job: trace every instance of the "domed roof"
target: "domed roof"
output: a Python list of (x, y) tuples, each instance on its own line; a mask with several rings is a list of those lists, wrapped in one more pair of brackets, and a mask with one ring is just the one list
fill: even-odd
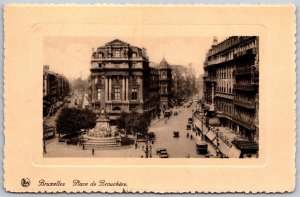
[(159, 68), (170, 68), (169, 64), (168, 63), (165, 59), (164, 56), (159, 65)]

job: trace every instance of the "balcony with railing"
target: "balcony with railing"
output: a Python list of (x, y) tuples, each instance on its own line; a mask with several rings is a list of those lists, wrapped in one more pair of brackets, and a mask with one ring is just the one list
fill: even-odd
[(232, 115), (228, 113), (226, 113), (223, 111), (218, 110), (216, 116), (217, 114), (217, 117), (221, 118), (225, 118), (231, 120), (232, 120)]
[(234, 84), (233, 88), (236, 90), (249, 91), (255, 91), (257, 87), (257, 85), (255, 84), (250, 83), (246, 83), (242, 84), (241, 82), (241, 84), (237, 83), (239, 84)]
[(255, 130), (255, 125), (254, 120), (245, 120), (240, 117), (234, 116), (232, 116), (232, 120), (237, 123), (250, 130)]
[(207, 77), (203, 77), (204, 81), (205, 82), (209, 82), (216, 83), (216, 77), (209, 76)]
[(102, 57), (98, 56), (100, 57), (91, 57), (91, 61), (93, 62), (102, 61), (127, 61), (131, 60), (132, 61), (144, 60), (144, 58), (142, 57), (130, 57), (126, 56), (114, 57)]
[(257, 53), (257, 49), (255, 48), (249, 48), (251, 49), (242, 50), (238, 52), (233, 56), (236, 58), (237, 58), (249, 55), (253, 55)]
[(255, 109), (256, 107), (255, 102), (253, 101), (249, 101), (243, 100), (236, 98), (233, 99), (233, 104), (239, 106), (244, 107), (250, 109)]
[(233, 74), (236, 75), (248, 75), (255, 71), (255, 69), (252, 65), (251, 67), (246, 67), (238, 68), (235, 70), (234, 70)]
[(215, 97), (219, 97), (229, 99), (233, 99), (233, 94), (229, 93), (225, 93), (220, 91), (216, 91), (215, 96)]

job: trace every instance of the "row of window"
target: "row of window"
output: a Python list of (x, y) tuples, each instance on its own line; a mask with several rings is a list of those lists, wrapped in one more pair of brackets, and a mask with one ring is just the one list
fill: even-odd
[(254, 119), (255, 116), (253, 112), (248, 112), (238, 108), (234, 108), (233, 104), (229, 101), (225, 100), (218, 100), (216, 101), (218, 109), (220, 109), (222, 111), (227, 114), (234, 115), (235, 117), (239, 117), (241, 119), (246, 122), (251, 123), (255, 120)]
[(230, 82), (225, 81), (222, 81), (218, 82), (216, 89), (216, 91), (220, 92), (229, 93), (231, 93), (229, 94), (233, 93), (232, 83)]
[[(101, 77), (101, 76), (97, 76), (93, 78), (94, 82), (94, 84), (95, 84), (99, 83), (97, 82), (104, 83), (104, 78)], [(140, 76), (138, 76), (134, 75), (136, 76), (131, 76), (130, 79), (131, 82), (136, 83), (138, 79)], [(115, 76), (117, 77), (113, 78), (114, 81), (114, 78), (117, 82), (121, 82), (119, 81), (123, 78), (119, 76)]]
[(254, 95), (250, 95), (236, 94), (235, 97), (236, 99), (248, 102), (255, 102)]
[[(128, 52), (125, 50), (115, 48), (115, 49), (112, 50), (112, 53), (108, 52), (108, 55), (112, 54), (110, 55), (114, 58), (121, 58), (126, 57), (128, 56)], [(104, 57), (104, 53), (102, 52), (94, 54), (94, 58), (102, 58)], [(137, 53), (138, 52), (132, 52), (132, 57), (135, 58), (138, 56)]]
[[(230, 60), (234, 58), (234, 54), (236, 54), (245, 51), (249, 49), (252, 49), (257, 47), (257, 43), (256, 40), (251, 40), (253, 41), (243, 44), (242, 44), (238, 47), (235, 48), (227, 53), (228, 54), (219, 55), (215, 58), (211, 58), (210, 57), (211, 61), (222, 62), (228, 60)], [(218, 46), (211, 50), (210, 51), (208, 55), (211, 55), (217, 52), (226, 48), (232, 44), (230, 43), (222, 43), (218, 45)]]
[[(112, 95), (114, 100), (121, 100), (121, 92), (120, 88), (114, 88), (114, 93)], [(131, 100), (137, 100), (138, 96), (138, 92), (137, 88), (132, 88), (131, 95)], [(101, 96), (101, 89), (98, 89), (97, 92), (97, 98), (95, 99), (100, 100)]]
[(235, 68), (235, 66), (228, 66), (221, 68), (216, 71), (216, 75), (217, 79), (226, 79), (230, 78), (229, 79), (233, 78), (233, 71)]

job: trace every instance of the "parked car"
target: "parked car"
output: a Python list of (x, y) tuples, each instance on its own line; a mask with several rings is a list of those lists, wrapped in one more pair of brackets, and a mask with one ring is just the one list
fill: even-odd
[(191, 130), (192, 127), (191, 124), (187, 124), (187, 125), (186, 129), (189, 130)]
[(172, 114), (172, 110), (166, 110), (164, 113), (164, 117), (170, 117)]
[(191, 118), (188, 118), (188, 124), (192, 124), (193, 122), (193, 118), (189, 117)]
[(179, 138), (179, 131), (173, 131), (173, 137), (178, 138)]
[(161, 158), (168, 158), (169, 156), (166, 149), (165, 150), (161, 150), (159, 156)]
[(166, 148), (157, 148), (156, 150), (156, 154), (159, 155), (161, 151), (166, 151)]
[(154, 140), (156, 137), (154, 132), (150, 132), (148, 133), (148, 137), (150, 140)]
[(178, 111), (175, 111), (174, 114), (174, 116), (177, 116), (178, 115)]
[(207, 154), (208, 152), (208, 144), (205, 142), (197, 142), (196, 145), (196, 149), (198, 154)]

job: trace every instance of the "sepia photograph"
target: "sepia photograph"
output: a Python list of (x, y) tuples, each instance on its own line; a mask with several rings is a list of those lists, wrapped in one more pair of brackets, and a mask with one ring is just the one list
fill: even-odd
[(122, 37), (118, 38), (102, 37), (44, 37), (43, 46), (43, 157), (102, 157), (167, 158), (259, 158), (259, 36), (212, 36), (204, 37)]
[(296, 7), (292, 5), (104, 5), (19, 5), (13, 4), (4, 6), (4, 95), (5, 103), (4, 116), (4, 189), (9, 192), (55, 193), (59, 192), (72, 193), (152, 193), (166, 194), (183, 193), (187, 194), (202, 193), (260, 193), (291, 192), (295, 190), (296, 181), (296, 127), (295, 98), (296, 86), (295, 63)]

